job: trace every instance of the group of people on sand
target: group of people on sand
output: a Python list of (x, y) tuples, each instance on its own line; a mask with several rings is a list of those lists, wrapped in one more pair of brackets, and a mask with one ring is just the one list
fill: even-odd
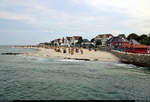
[[(80, 53), (83, 54), (84, 52), (83, 53), (83, 48), (73, 47), (54, 47), (54, 49), (56, 52), (65, 53), (63, 54), (68, 53), (70, 54), (73, 55), (76, 53)], [(98, 48), (93, 48), (95, 49), (89, 48), (87, 49), (90, 51), (94, 50), (95, 52), (98, 51)]]
[(75, 47), (77, 48), (73, 47), (56, 47), (53, 49), (57, 52), (64, 53), (64, 54), (68, 52), (69, 54), (74, 55), (74, 53), (79, 53), (83, 54), (83, 50), (84, 49), (80, 48)]
[[(98, 48), (94, 48), (93, 50), (96, 52), (97, 50), (98, 52)], [(89, 51), (92, 51), (92, 49), (93, 48), (88, 48)]]

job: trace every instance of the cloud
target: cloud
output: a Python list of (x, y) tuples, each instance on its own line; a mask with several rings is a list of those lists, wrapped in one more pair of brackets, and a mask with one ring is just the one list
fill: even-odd
[[(0, 3), (0, 19), (4, 19), (15, 20), (29, 24), (34, 25), (32, 26), (44, 28), (45, 31), (58, 31), (62, 32), (66, 31), (73, 32), (77, 31), (84, 32), (109, 32), (107, 33), (116, 32), (124, 32), (136, 30), (139, 32), (148, 32), (150, 29), (149, 27), (150, 23), (148, 22), (150, 17), (150, 11), (149, 13), (150, 7), (150, 1), (148, 0), (81, 0), (70, 0), (69, 2), (77, 6), (81, 6), (81, 7), (85, 8), (85, 12), (79, 10), (81, 9), (76, 8), (76, 14), (73, 10), (72, 13), (71, 13), (66, 10), (59, 9), (55, 8), (55, 4), (54, 6), (52, 0), (13, 0), (13, 2), (9, 0), (1, 0)], [(88, 12), (89, 8), (92, 12)], [(61, 5), (65, 5), (65, 2), (64, 4)], [(70, 10), (71, 12), (71, 7)]]
[(4, 19), (13, 20), (17, 20), (26, 22), (30, 22), (31, 24), (31, 22), (35, 22), (34, 18), (33, 18), (29, 16), (21, 15), (15, 14), (11, 12), (1, 12), (0, 15), (0, 19)]
[(85, 4), (92, 7), (93, 8), (95, 8), (95, 10), (100, 11), (110, 12), (117, 13), (121, 15), (127, 16), (130, 19), (126, 19), (126, 24), (127, 22), (130, 28), (131, 26), (134, 30), (134, 27), (138, 29), (135, 30), (138, 30), (140, 32), (146, 32), (150, 31), (150, 27), (146, 25), (150, 25), (150, 22), (145, 22), (148, 21), (149, 21), (150, 17), (150, 11), (149, 13), (150, 7), (150, 1), (148, 0), (83, 0), (81, 1), (83, 2), (79, 2), (82, 0), (77, 0), (73, 0), (74, 3), (81, 3)]
[[(98, 10), (114, 11), (127, 14), (130, 16), (141, 17), (146, 16), (150, 16), (150, 12), (149, 11), (150, 7), (149, 4), (150, 6), (150, 1), (148, 0), (82, 0), (82, 3), (86, 3), (88, 5), (92, 6)], [(80, 0), (73, 0), (76, 4), (78, 2), (79, 4)]]

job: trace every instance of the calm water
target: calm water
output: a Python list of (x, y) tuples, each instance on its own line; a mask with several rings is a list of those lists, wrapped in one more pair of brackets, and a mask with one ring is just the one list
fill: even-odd
[[(47, 100), (51, 99), (60, 100), (86, 100), (93, 99), (91, 100), (112, 99), (143, 99), (150, 100), (150, 71), (148, 68), (138, 67), (131, 65), (121, 63), (103, 62), (90, 62), (82, 61), (54, 59), (44, 58), (40, 57), (20, 56), (12, 56), (0, 55), (0, 100), (27, 100), (25, 99)], [(5, 52), (24, 52), (35, 51), (32, 49), (20, 49), (8, 47), (0, 46), (0, 53)]]

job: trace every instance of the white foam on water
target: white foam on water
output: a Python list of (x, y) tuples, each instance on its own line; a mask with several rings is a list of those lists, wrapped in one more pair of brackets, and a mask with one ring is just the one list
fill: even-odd
[[(68, 62), (81, 62), (81, 60), (68, 59), (61, 59), (63, 60), (59, 60), (57, 61)], [(83, 61), (82, 60), (82, 62), (83, 62)]]
[(126, 67), (127, 65), (128, 64), (120, 63), (116, 63), (116, 65), (122, 67)]
[(23, 56), (24, 58), (30, 61), (35, 61), (42, 62), (47, 60), (47, 58), (40, 57), (30, 56)]

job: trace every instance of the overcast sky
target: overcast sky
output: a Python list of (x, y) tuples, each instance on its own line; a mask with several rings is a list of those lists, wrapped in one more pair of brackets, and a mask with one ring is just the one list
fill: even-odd
[(77, 35), (84, 36), (82, 37), (90, 39), (94, 37), (98, 34), (105, 33), (112, 33), (114, 36), (120, 33), (124, 33), (127, 35), (133, 32), (140, 34), (144, 33), (149, 34), (150, 32), (150, 0), (0, 0), (0, 43), (1, 45), (5, 44), (9, 44), (13, 45), (18, 44), (37, 44), (40, 42), (47, 42), (56, 38), (61, 38), (61, 37)]

